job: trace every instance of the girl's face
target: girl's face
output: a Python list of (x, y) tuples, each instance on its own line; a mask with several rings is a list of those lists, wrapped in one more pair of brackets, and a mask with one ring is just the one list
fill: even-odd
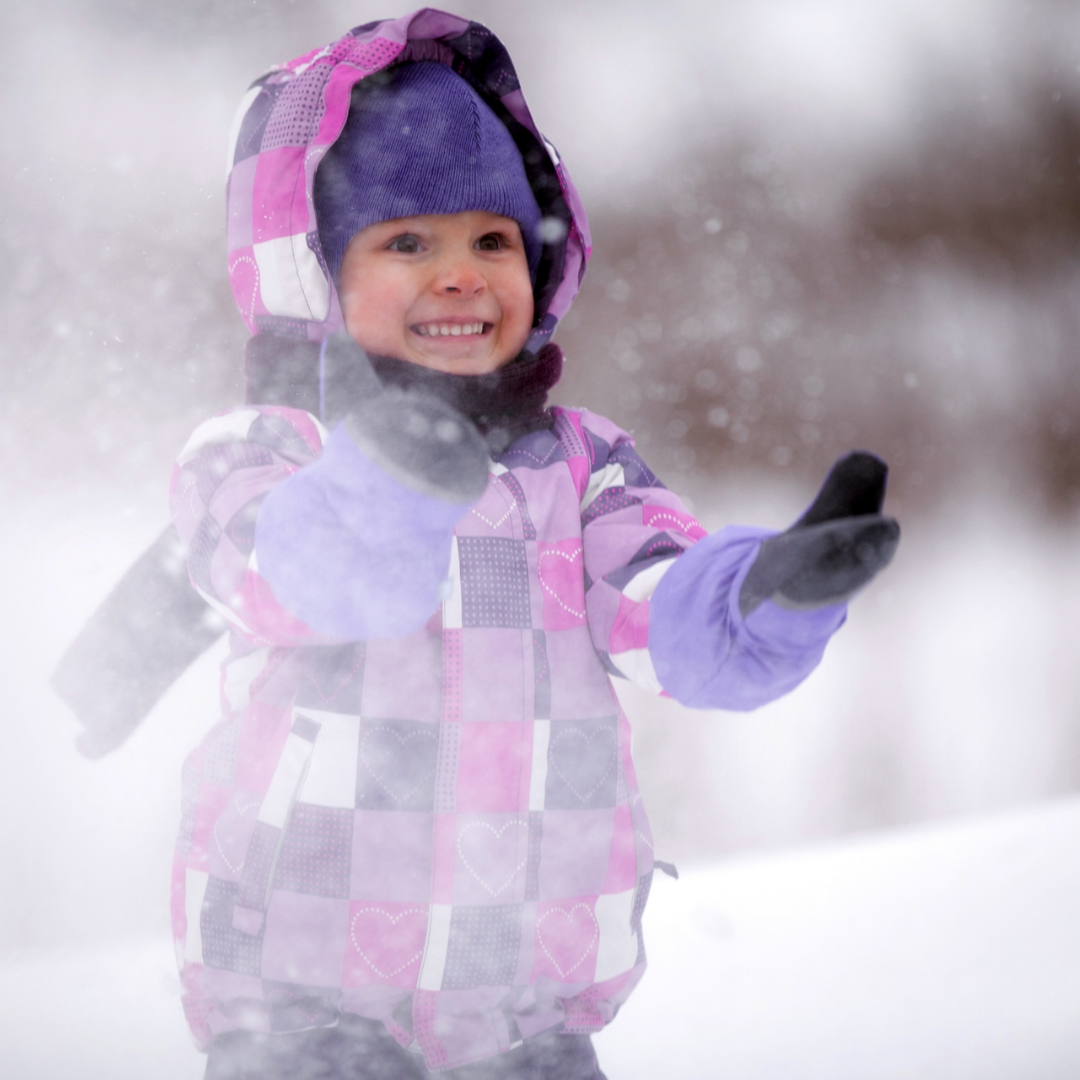
[(368, 354), (392, 357), (449, 373), (474, 375), (492, 372), (518, 355), (531, 332), (534, 311), (532, 285), (519, 227), (515, 220), (484, 211), (470, 211), (448, 215), (425, 215), (376, 223), (358, 232), (347, 247), (339, 272), (339, 294), (346, 330)]

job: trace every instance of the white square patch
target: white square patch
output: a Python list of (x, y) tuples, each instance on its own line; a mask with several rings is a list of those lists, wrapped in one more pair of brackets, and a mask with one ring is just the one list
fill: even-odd
[(638, 953), (638, 937), (631, 927), (631, 919), (636, 889), (621, 893), (601, 896), (596, 900), (595, 914), (599, 929), (599, 942), (594, 981), (600, 982), (626, 972), (635, 966)]
[(360, 720), (358, 716), (330, 713), (306, 708), (296, 709), (297, 714), (309, 717), (320, 725), (299, 797), (304, 803), (337, 808), (353, 809), (356, 804), (356, 779)]

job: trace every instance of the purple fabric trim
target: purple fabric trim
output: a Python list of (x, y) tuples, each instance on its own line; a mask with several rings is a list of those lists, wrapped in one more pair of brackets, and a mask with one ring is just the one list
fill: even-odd
[(773, 531), (733, 525), (707, 537), (682, 554), (660, 582), (650, 602), (649, 651), (660, 683), (673, 698), (690, 707), (748, 711), (784, 695), (804, 680), (819, 663), (829, 639), (846, 619), (846, 605), (840, 604), (797, 612), (766, 601), (744, 620), (738, 608), (739, 589), (763, 542)]
[(347, 641), (406, 636), (419, 630), (439, 606), (440, 586), (448, 574), (453, 528), (472, 504), (451, 504), (407, 489), (361, 454), (340, 424), (331, 434), (320, 459), (277, 485), (263, 500), (255, 525), (255, 549), (260, 576), (269, 584), (279, 602), (315, 630)]

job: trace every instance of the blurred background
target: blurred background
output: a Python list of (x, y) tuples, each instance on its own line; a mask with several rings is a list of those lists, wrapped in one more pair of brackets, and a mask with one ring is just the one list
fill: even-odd
[[(689, 866), (727, 856), (1020, 806), (1080, 792), (1080, 6), (1067, 0), (666, 0), (457, 0), (453, 9), (491, 25), (512, 52), (534, 116), (567, 162), (591, 216), (595, 252), (579, 302), (558, 333), (568, 364), (556, 400), (601, 411), (634, 432), (643, 455), (713, 529), (731, 521), (784, 527), (804, 509), (835, 456), (854, 447), (873, 449), (891, 464), (889, 507), (905, 534), (895, 565), (860, 598), (818, 672), (792, 696), (752, 715), (696, 714), (627, 690), (639, 770), (661, 857)], [(5, 734), (0, 832), (7, 887), (0, 899), (0, 946), (15, 949), (165, 931), (168, 864), (177, 815), (180, 762), (215, 716), (214, 655), (197, 665), (127, 745), (99, 764), (80, 761), (71, 746), (77, 727), (44, 683), (65, 645), (129, 563), (167, 522), (167, 477), (176, 451), (203, 416), (238, 399), (244, 331), (226, 283), (223, 226), (226, 133), (247, 84), (268, 67), (396, 10), (364, 0), (40, 0), (0, 8), (0, 177), (4, 358), (0, 398)]]

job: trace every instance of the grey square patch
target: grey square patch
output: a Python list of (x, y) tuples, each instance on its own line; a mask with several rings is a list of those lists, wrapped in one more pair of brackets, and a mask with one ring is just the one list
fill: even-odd
[(256, 821), (244, 860), (239, 887), (238, 900), (242, 905), (258, 910), (263, 910), (265, 906), (274, 859), (281, 837), (281, 830), (264, 822)]
[(548, 755), (548, 767), (545, 798), (545, 809), (590, 809), (611, 807), (616, 804), (618, 773), (618, 749), (617, 718), (612, 717), (593, 720), (552, 721)]
[(458, 539), (462, 605), (463, 627), (489, 627), (526, 628), (531, 625), (529, 597), (529, 572), (524, 541), (494, 537), (463, 537)]
[(273, 883), (275, 888), (332, 898), (346, 898), (349, 892), (353, 815), (352, 809), (333, 808), (296, 803), (285, 832)]
[(535, 811), (529, 813), (528, 826), (528, 845), (527, 849), (525, 899), (531, 901), (539, 899), (539, 872), (543, 833), (543, 812)]
[(249, 935), (233, 928), (233, 917), (238, 885), (211, 876), (208, 881), (200, 916), (200, 927), (204, 963), (209, 967), (255, 976), (260, 975), (261, 963), (262, 933)]
[(359, 715), (364, 673), (365, 647), (361, 641), (337, 646), (313, 646), (296, 651), (303, 669), (303, 676), (294, 701), (295, 706), (342, 714)]
[(439, 747), (439, 729), (435, 724), (409, 720), (361, 720), (358, 747), (356, 805), (357, 809), (380, 810), (432, 810), (434, 805), (436, 770)]
[(447, 957), (442, 986), (446, 990), (469, 989), (481, 986), (507, 986), (513, 980), (519, 955), (523, 906), (514, 904), (486, 907), (455, 907), (452, 912)]

